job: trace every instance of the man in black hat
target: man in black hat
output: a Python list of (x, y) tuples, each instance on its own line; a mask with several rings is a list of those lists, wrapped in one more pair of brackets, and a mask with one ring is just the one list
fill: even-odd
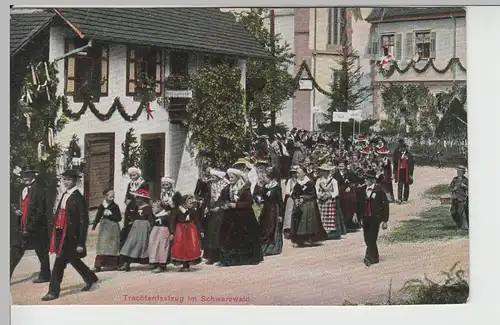
[(404, 203), (408, 201), (410, 192), (410, 187), (413, 183), (414, 163), (414, 157), (409, 151), (406, 144), (403, 143), (399, 149), (399, 154), (393, 162), (394, 166), (393, 172), (395, 183), (399, 184), (398, 185), (398, 203)]
[(66, 190), (59, 203), (54, 217), (49, 251), (56, 254), (56, 258), (54, 264), (48, 292), (41, 300), (46, 301), (57, 299), (60, 293), (60, 287), (67, 264), (71, 264), (84, 280), (85, 284), (81, 291), (89, 291), (98, 280), (96, 275), (81, 259), (86, 256), (86, 241), (89, 224), (89, 218), (87, 206), (87, 202), (76, 186), (77, 181), (79, 174), (73, 170), (67, 170), (62, 175), (62, 182)]
[(377, 241), (380, 227), (382, 224), (382, 229), (387, 229), (387, 224), (389, 217), (389, 203), (385, 193), (376, 182), (377, 176), (376, 172), (373, 170), (368, 170), (364, 176), (365, 180), (365, 189), (359, 194), (358, 209), (357, 215), (361, 218), (363, 225), (363, 234), (366, 247), (366, 251), (364, 261), (365, 265), (369, 266), (373, 264), (379, 263), (379, 254), (377, 245)]
[(27, 166), (22, 169), (21, 174), (24, 185), (20, 194), (20, 203), (19, 208), (16, 212), (19, 218), (19, 227), (22, 234), (24, 249), (21, 254), (21, 259), (24, 254), (24, 250), (34, 249), (40, 263), (40, 272), (37, 278), (32, 282), (37, 283), (42, 283), (49, 282), (51, 274), (48, 250), (49, 250), (48, 226), (46, 198), (44, 189), (39, 186), (36, 181), (36, 176), (37, 172), (33, 166)]
[(453, 219), (456, 223), (459, 228), (464, 229), (468, 229), (468, 179), (465, 175), (466, 171), (466, 167), (462, 165), (457, 167), (457, 176), (454, 177), (449, 186), (452, 196), (452, 204), (450, 210), (451, 215)]

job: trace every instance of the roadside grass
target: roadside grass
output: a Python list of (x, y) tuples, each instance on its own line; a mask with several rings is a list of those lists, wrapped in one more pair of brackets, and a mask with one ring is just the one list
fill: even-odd
[(438, 199), (443, 196), (450, 195), (449, 184), (440, 184), (432, 187), (431, 187), (424, 192), (424, 197), (428, 198), (429, 199)]
[(381, 240), (388, 243), (414, 242), (437, 241), (444, 241), (452, 239), (468, 237), (468, 230), (458, 229), (449, 212), (449, 206), (437, 206), (425, 211), (410, 219), (399, 222), (395, 227), (386, 234), (381, 236)]

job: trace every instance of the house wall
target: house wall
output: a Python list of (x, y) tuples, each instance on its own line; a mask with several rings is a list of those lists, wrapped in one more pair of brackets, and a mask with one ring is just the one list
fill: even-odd
[[(454, 19), (450, 18), (428, 20), (395, 22), (385, 22), (374, 24), (371, 32), (376, 34), (391, 33), (402, 33), (402, 60), (398, 63), (401, 68), (405, 67), (408, 63), (408, 56), (405, 52), (406, 48), (406, 34), (421, 30), (429, 30), (436, 33), (436, 56), (434, 63), (438, 69), (443, 69), (454, 56), (454, 49), (463, 66), (466, 67), (467, 62), (466, 51), (466, 18), (456, 18), (456, 42), (454, 42), (455, 24)], [(384, 84), (391, 82), (406, 83), (422, 83), (429, 87), (432, 92), (437, 93), (452, 88), (454, 79), (457, 83), (466, 83), (466, 73), (456, 67), (454, 75), (453, 68), (443, 74), (437, 73), (430, 67), (426, 72), (419, 74), (412, 69), (403, 74), (396, 72), (389, 78), (382, 76), (376, 68), (373, 75), (375, 88), (374, 93), (374, 102), (376, 117), (383, 118), (383, 104), (381, 98), (381, 94), (380, 87)], [(422, 68), (428, 61), (424, 60), (416, 64), (416, 68)]]
[[(61, 133), (57, 134), (56, 139), (63, 147), (67, 147), (74, 133), (80, 138), (80, 145), (83, 152), (85, 134), (115, 132), (115, 159), (114, 186), (117, 196), (116, 201), (123, 206), (124, 198), (128, 182), (128, 178), (121, 175), (121, 164), (122, 158), (121, 145), (129, 128), (133, 127), (139, 139), (141, 134), (160, 133), (165, 133), (165, 175), (173, 177), (177, 180), (177, 188), (182, 192), (192, 192), (197, 181), (198, 171), (192, 159), (186, 149), (187, 139), (187, 130), (179, 125), (172, 125), (169, 121), (168, 112), (155, 102), (151, 102), (154, 119), (148, 121), (145, 113), (141, 115), (136, 122), (125, 122), (117, 111), (110, 120), (103, 122), (99, 120), (89, 110), (77, 121), (71, 121), (65, 127)], [(126, 96), (126, 45), (116, 44), (110, 44), (109, 51), (109, 85), (107, 97), (101, 97), (99, 103), (94, 104), (101, 113), (106, 113), (111, 106), (115, 97), (119, 97), (127, 112), (132, 115), (140, 104), (131, 97)], [(49, 56), (51, 60), (64, 54), (64, 43), (65, 37), (73, 36), (71, 29), (60, 27), (51, 27), (50, 36), (50, 51)], [(64, 95), (65, 78), (64, 59), (58, 62), (59, 76), (58, 95)], [(74, 112), (82, 108), (82, 103), (74, 103), (69, 96), (69, 109)], [(190, 57), (190, 72), (195, 72), (198, 64), (197, 56)], [(165, 73), (166, 77), (169, 73), (168, 52), (165, 51)]]

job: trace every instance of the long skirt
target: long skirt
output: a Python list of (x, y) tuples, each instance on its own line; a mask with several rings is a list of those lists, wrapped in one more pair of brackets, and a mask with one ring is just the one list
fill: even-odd
[(343, 216), (343, 220), (348, 232), (356, 231), (360, 229), (359, 224), (353, 222), (353, 217), (356, 212), (357, 202), (357, 195), (355, 189), (351, 188), (350, 192), (345, 192), (347, 186), (341, 185), (339, 188), (340, 196), (339, 194), (340, 207), (342, 210)]
[(322, 225), (319, 208), (315, 199), (310, 199), (303, 202), (300, 207), (294, 206), (292, 218), (291, 241), (297, 244), (303, 244), (307, 241), (314, 242), (324, 241), (327, 237), (327, 234)]
[(120, 255), (124, 256), (129, 263), (134, 263), (149, 264), (149, 251), (148, 247), (149, 243), (149, 237), (151, 229), (150, 221), (146, 220), (135, 220), (133, 223), (129, 233), (125, 242), (120, 252)]
[(259, 225), (252, 209), (244, 210), (238, 210), (234, 209), (225, 212), (221, 227), (221, 254), (220, 263), (224, 266), (249, 265), (256, 265), (263, 261), (263, 257), (262, 250), (259, 238), (260, 236), (260, 230)]
[(219, 211), (215, 212), (210, 212), (205, 219), (206, 221), (206, 228), (203, 244), (203, 257), (214, 262), (218, 262), (220, 259), (220, 231), (222, 222), (224, 215), (224, 211)]
[(279, 220), (280, 216), (280, 209), (278, 203), (271, 203), (265, 202), (263, 208), (259, 217), (259, 224), (261, 232), (260, 235), (260, 241), (262, 245), (263, 256), (269, 255), (273, 255), (280, 254), (282, 250), (283, 243), (282, 228), (282, 224)]
[(323, 227), (328, 235), (328, 239), (340, 239), (342, 233), (341, 224), (338, 222), (340, 213), (337, 209), (336, 198), (331, 198), (324, 201), (318, 201), (318, 205), (320, 212)]
[(171, 252), (172, 258), (172, 262), (175, 264), (188, 264), (193, 265), (201, 263), (201, 253), (199, 237), (198, 231), (195, 224), (192, 222), (186, 222), (184, 223), (178, 223), (175, 230), (174, 239)]
[(292, 214), (294, 206), (294, 202), (292, 198), (289, 195), (285, 200), (285, 210), (283, 224), (283, 229), (284, 233), (289, 233), (291, 229), (292, 219)]
[(168, 257), (170, 244), (170, 233), (168, 227), (162, 226), (154, 226), (151, 231), (149, 239), (149, 243), (148, 247), (149, 253), (149, 262), (152, 264), (167, 264)]
[(99, 226), (99, 231), (96, 246), (96, 250), (95, 267), (101, 267), (105, 266), (110, 267), (116, 267), (118, 263), (118, 258), (120, 254), (120, 227), (118, 222), (113, 221), (106, 219), (102, 219)]

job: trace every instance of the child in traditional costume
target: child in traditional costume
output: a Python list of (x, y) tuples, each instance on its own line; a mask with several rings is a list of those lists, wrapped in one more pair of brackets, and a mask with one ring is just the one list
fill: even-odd
[(181, 196), (179, 192), (174, 197), (174, 203), (177, 207), (172, 212), (172, 218), (171, 229), (174, 229), (174, 238), (172, 246), (172, 260), (174, 264), (182, 264), (181, 272), (189, 271), (191, 265), (199, 264), (201, 261), (200, 234), (202, 238), (204, 234), (199, 232), (201, 225), (197, 222), (195, 217), (197, 212), (194, 208), (194, 196), (190, 195)]
[(337, 210), (337, 198), (339, 194), (339, 190), (337, 180), (331, 175), (334, 167), (328, 164), (323, 164), (318, 168), (320, 176), (317, 181), (315, 186), (318, 199), (318, 203), (323, 227), (328, 235), (328, 239), (332, 239), (336, 240), (341, 239), (342, 231), (342, 221), (339, 217), (339, 214)]
[(284, 191), (284, 200), (285, 208), (283, 226), (284, 237), (289, 239), (290, 235), (291, 227), (292, 213), (294, 205), (294, 202), (291, 194), (295, 185), (297, 181), (297, 171), (300, 166), (292, 166), (290, 170), (290, 178), (286, 181)]
[(125, 196), (125, 203), (126, 207), (124, 217), (124, 222), (123, 227), (121, 232), (120, 241), (122, 247), (127, 237), (133, 223), (132, 217), (135, 213), (137, 209), (137, 206), (134, 193), (139, 190), (144, 190), (149, 191), (149, 186), (140, 175), (142, 174), (141, 170), (135, 167), (128, 168), (128, 175), (130, 179)]
[(155, 273), (159, 273), (165, 271), (167, 265), (172, 231), (169, 228), (171, 224), (169, 213), (162, 208), (161, 201), (155, 201), (152, 205), (155, 219), (153, 227), (150, 234), (149, 243), (149, 262), (153, 265), (152, 272)]
[(149, 252), (148, 248), (150, 231), (151, 231), (151, 224), (153, 224), (154, 218), (152, 208), (149, 203), (150, 197), (149, 191), (140, 189), (134, 193), (136, 204), (136, 209), (130, 212), (130, 216), (132, 221), (132, 225), (127, 238), (120, 252), (120, 254), (124, 262), (123, 266), (119, 270), (128, 272), (130, 269), (130, 263), (149, 264)]
[(94, 271), (97, 272), (101, 271), (103, 266), (112, 270), (116, 269), (118, 265), (120, 252), (120, 228), (121, 214), (120, 209), (114, 201), (115, 193), (113, 189), (108, 189), (103, 192), (105, 199), (98, 208), (95, 220), (94, 219), (92, 230), (95, 230), (99, 223), (99, 231), (96, 246), (96, 254), (94, 265)]

